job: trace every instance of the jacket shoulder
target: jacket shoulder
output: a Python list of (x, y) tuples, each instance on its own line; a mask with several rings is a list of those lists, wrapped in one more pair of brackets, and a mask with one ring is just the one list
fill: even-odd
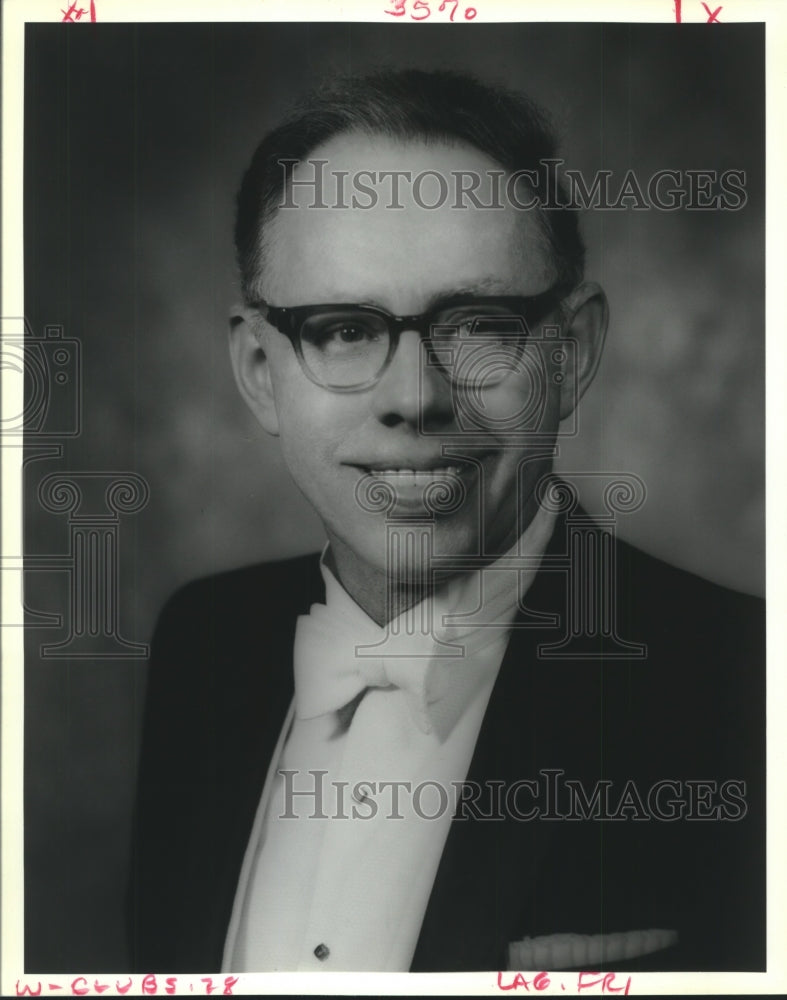
[(713, 582), (692, 572), (668, 563), (618, 538), (616, 544), (619, 571), (637, 580), (639, 585), (651, 590), (669, 585), (669, 592), (662, 593), (662, 597), (671, 597), (676, 600), (682, 600), (688, 596), (712, 604), (725, 604), (756, 612), (762, 609), (764, 602), (762, 598)]
[(292, 698), (292, 639), (297, 618), (319, 597), (320, 574), (316, 555), (251, 566), (194, 580), (179, 588), (166, 602), (154, 631), (142, 730), (127, 911), (132, 964), (139, 971), (218, 969), (241, 863), (270, 759)]
[(154, 647), (171, 628), (181, 630), (185, 625), (193, 632), (214, 631), (218, 629), (243, 630), (264, 620), (306, 613), (313, 602), (323, 599), (323, 586), (319, 568), (319, 554), (314, 553), (288, 559), (256, 564), (202, 577), (183, 584), (167, 599), (159, 615), (153, 638)]
[(706, 648), (713, 646), (724, 648), (728, 642), (759, 645), (764, 641), (765, 619), (765, 599), (722, 586), (661, 560), (623, 541), (618, 541), (615, 584), (619, 606), (624, 614), (649, 625), (652, 630), (684, 639), (694, 633)]

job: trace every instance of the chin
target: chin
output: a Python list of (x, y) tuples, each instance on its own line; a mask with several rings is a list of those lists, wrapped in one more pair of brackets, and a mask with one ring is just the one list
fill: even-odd
[[(439, 518), (432, 522), (390, 522), (386, 525), (382, 545), (378, 547), (375, 556), (375, 564), (385, 572), (388, 578), (402, 584), (422, 579), (436, 569), (436, 561), (446, 557), (475, 556), (480, 555), (480, 541), (475, 525), (444, 523)], [(451, 567), (440, 567), (444, 571)]]

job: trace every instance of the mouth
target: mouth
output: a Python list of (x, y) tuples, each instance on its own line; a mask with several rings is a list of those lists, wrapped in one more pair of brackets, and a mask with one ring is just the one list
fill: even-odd
[(427, 463), (400, 464), (356, 465), (358, 470), (375, 481), (386, 486), (393, 496), (393, 511), (400, 509), (429, 509), (429, 497), (434, 496), (433, 489), (443, 487), (445, 497), (453, 495), (464, 498), (468, 489), (478, 476), (478, 465), (453, 459)]
[(344, 460), (343, 464), (350, 465), (365, 473), (377, 475), (392, 474), (426, 474), (430, 475), (451, 474), (464, 474), (477, 468), (479, 462), (486, 460), (491, 455), (488, 451), (476, 455), (472, 458), (439, 455), (425, 456), (387, 454)]
[(361, 467), (365, 473), (377, 477), (389, 479), (422, 479), (426, 481), (465, 474), (473, 467), (465, 464), (459, 465), (433, 466), (427, 469), (404, 467), (391, 467), (385, 468)]

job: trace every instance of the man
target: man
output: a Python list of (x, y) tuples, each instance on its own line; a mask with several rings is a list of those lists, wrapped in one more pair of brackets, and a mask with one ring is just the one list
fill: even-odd
[[(230, 350), (239, 390), (265, 430), (278, 436), (293, 479), (322, 518), (329, 542), (323, 554), (249, 568), (190, 584), (169, 601), (155, 633), (141, 758), (131, 899), (134, 966), (143, 971), (339, 970), (424, 971), (530, 968), (755, 969), (764, 965), (763, 622), (760, 603), (672, 568), (614, 540), (577, 507), (574, 486), (550, 477), (559, 435), (596, 372), (608, 319), (604, 291), (583, 278), (583, 248), (574, 212), (544, 208), (554, 143), (541, 115), (525, 100), (458, 75), (409, 71), (342, 83), (312, 98), (258, 147), (239, 194), (236, 234), (244, 301), (231, 315)], [(611, 511), (620, 482), (608, 482)]]

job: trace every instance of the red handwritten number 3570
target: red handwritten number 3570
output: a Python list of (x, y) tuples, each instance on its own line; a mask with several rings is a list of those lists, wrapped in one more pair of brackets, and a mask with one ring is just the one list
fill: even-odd
[[(409, 14), (412, 20), (421, 21), (430, 17), (432, 12), (428, 0), (414, 0), (412, 12)], [(384, 10), (385, 13), (395, 17), (403, 17), (406, 13), (407, 0), (392, 0), (393, 8)], [(452, 5), (449, 15), (449, 20), (453, 23), (459, 4), (458, 0), (442, 0), (437, 13), (445, 12), (447, 6)], [(463, 15), (466, 20), (473, 20), (477, 15), (477, 10), (471, 6), (463, 10)]]

